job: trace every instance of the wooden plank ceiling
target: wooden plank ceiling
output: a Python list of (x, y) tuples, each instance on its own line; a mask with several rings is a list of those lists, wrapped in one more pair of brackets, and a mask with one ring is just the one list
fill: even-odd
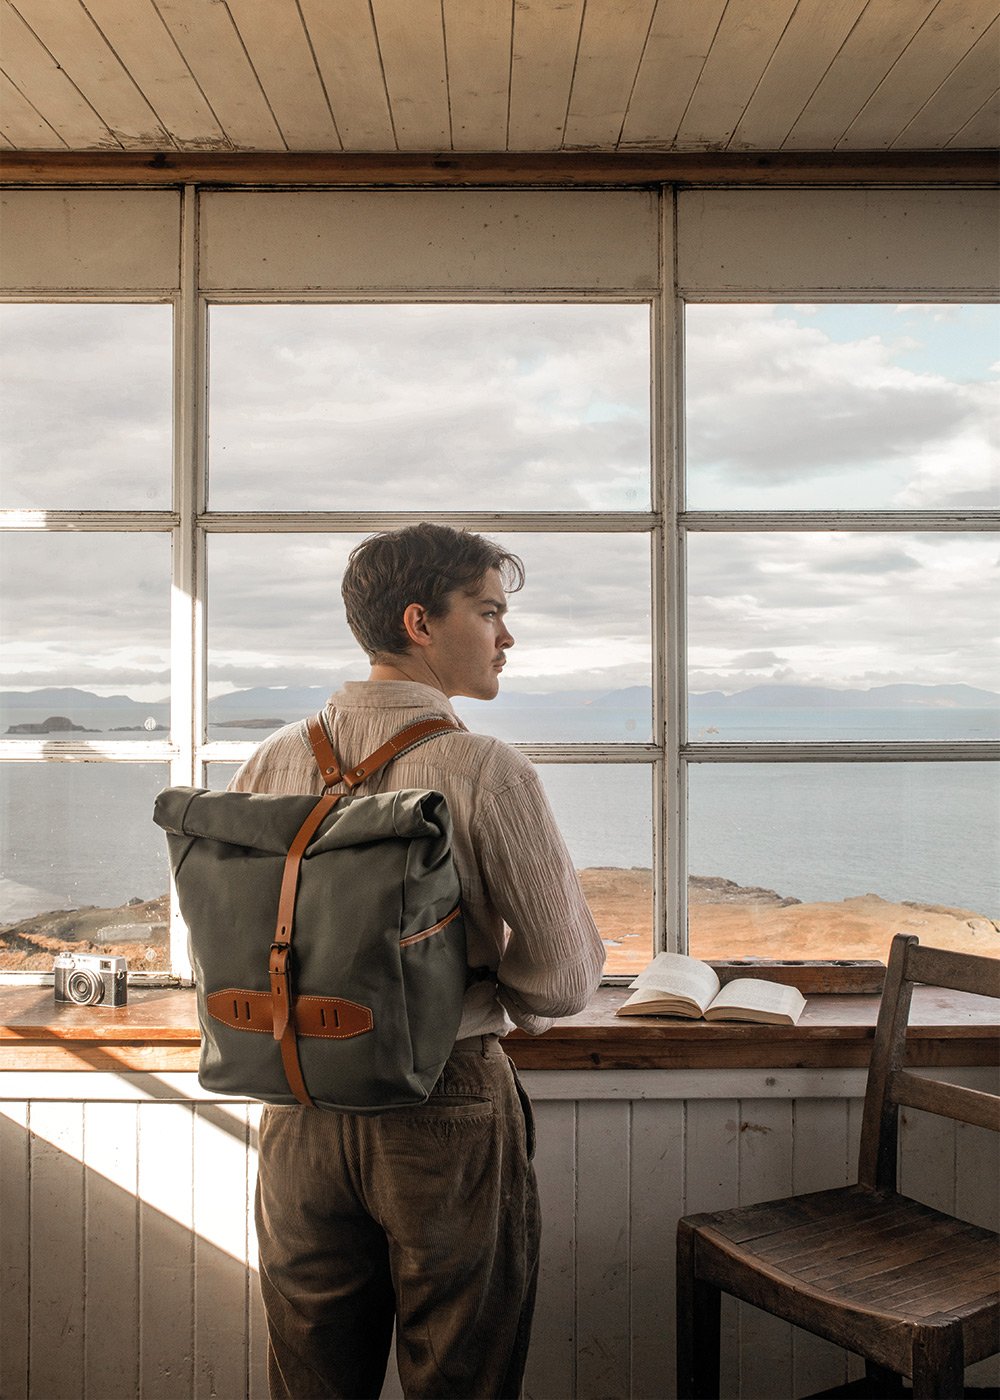
[(255, 152), (809, 152), (981, 150), (1000, 146), (1000, 9), (994, 0), (0, 0), (0, 149), (23, 151)]

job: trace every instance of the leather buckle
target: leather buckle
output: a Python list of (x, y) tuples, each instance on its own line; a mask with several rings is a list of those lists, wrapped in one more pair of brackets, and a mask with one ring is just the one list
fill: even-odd
[(289, 943), (273, 942), (271, 946), (269, 965), (269, 974), (271, 997), (273, 1012), (273, 1033), (275, 1041), (280, 1041), (289, 1022), (291, 992), (288, 965), (290, 947)]

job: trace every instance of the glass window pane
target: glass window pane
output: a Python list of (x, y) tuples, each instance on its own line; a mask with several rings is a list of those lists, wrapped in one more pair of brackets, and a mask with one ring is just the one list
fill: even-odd
[(503, 677), (500, 695), (492, 702), (461, 699), (455, 705), (469, 726), (513, 742), (649, 742), (652, 734), (650, 541), (646, 535), (509, 534), (495, 537), (523, 559), (526, 571), (525, 589), (511, 596), (509, 626), (515, 640)]
[(652, 770), (645, 765), (567, 764), (539, 764), (538, 771), (571, 856), (580, 875), (583, 890), (607, 950), (606, 974), (636, 974), (649, 963), (653, 950), (653, 896), (652, 892), (653, 790)]
[(1000, 504), (1000, 456), (997, 432), (997, 376), (1000, 365), (1000, 307), (994, 304), (736, 305), (688, 305), (685, 314), (687, 501), (689, 508), (713, 510), (823, 508), (985, 509)]
[(369, 663), (347, 627), (339, 586), (349, 553), (363, 536), (273, 535), (210, 535), (207, 542), (208, 596), (208, 738), (258, 741), (280, 725), (316, 712), (345, 680), (365, 678)]
[(650, 320), (648, 304), (506, 304), (447, 304), (214, 306), (210, 313), (210, 495), (214, 509), (377, 509), (638, 510), (650, 508)]
[(167, 535), (27, 532), (7, 535), (0, 561), (4, 663), (0, 696), (0, 734), (10, 737), (81, 741), (164, 737), (169, 718), (170, 541)]
[(169, 782), (167, 765), (122, 763), (29, 763), (5, 764), (0, 792), (0, 921), (0, 970), (49, 971), (56, 952), (71, 951), (125, 956), (133, 970), (159, 970), (169, 967), (168, 865), (163, 834), (151, 821), (154, 797)]
[[(538, 771), (607, 950), (607, 974), (636, 975), (652, 957), (653, 899), (652, 887), (653, 781), (651, 768), (645, 765), (539, 764)], [(240, 765), (214, 761), (206, 765), (205, 785), (214, 790), (224, 790)]]
[(689, 737), (693, 740), (936, 740), (996, 738), (1000, 732), (1000, 600), (996, 590), (997, 536), (985, 534), (774, 533), (768, 534), (691, 534), (688, 539)]
[(698, 764), (689, 766), (689, 944), (697, 957), (886, 958), (893, 934), (913, 931), (926, 943), (1000, 956), (996, 924), (1000, 911), (1000, 765), (987, 763)]
[(213, 761), (205, 765), (205, 774), (202, 782), (203, 786), (213, 791), (223, 791), (227, 789), (229, 783), (242, 764), (235, 762), (223, 762)]
[(67, 509), (169, 509), (171, 496), (172, 307), (161, 304), (87, 304), (0, 304), (0, 453), (3, 461), (1, 505), (6, 508)]
[[(650, 548), (648, 536), (525, 534), (494, 537), (523, 557), (528, 577), (523, 592), (512, 595), (509, 625), (515, 640), (498, 699), (491, 702), (459, 701), (457, 707), (470, 727), (513, 741), (649, 741), (651, 730)], [(272, 536), (212, 536), (209, 541), (209, 738), (258, 739), (278, 725), (316, 710), (340, 683), (367, 676), (367, 661), (347, 627), (338, 588), (347, 557), (358, 537)]]

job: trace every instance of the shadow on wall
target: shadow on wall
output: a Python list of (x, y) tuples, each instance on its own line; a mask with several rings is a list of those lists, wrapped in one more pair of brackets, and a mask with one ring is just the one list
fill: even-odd
[[(240, 1160), (236, 1181), (218, 1160), (218, 1130), (188, 1105), (145, 1107), (139, 1137), (135, 1103), (96, 1103), (82, 1104), (0, 1104), (0, 1393), (8, 1400), (93, 1400), (211, 1395), (221, 1400), (266, 1397), (264, 1328), (255, 1272), (248, 1261), (245, 1141), (232, 1141)], [(216, 1156), (198, 1173), (197, 1157), (211, 1149)]]

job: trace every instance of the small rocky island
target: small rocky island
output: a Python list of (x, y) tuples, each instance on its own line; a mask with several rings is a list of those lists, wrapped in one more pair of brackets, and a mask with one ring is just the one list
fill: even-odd
[(43, 720), (36, 722), (26, 722), (9, 726), (6, 732), (10, 735), (44, 735), (69, 732), (86, 733), (96, 733), (100, 731), (87, 728), (76, 724), (66, 716), (50, 716)]

